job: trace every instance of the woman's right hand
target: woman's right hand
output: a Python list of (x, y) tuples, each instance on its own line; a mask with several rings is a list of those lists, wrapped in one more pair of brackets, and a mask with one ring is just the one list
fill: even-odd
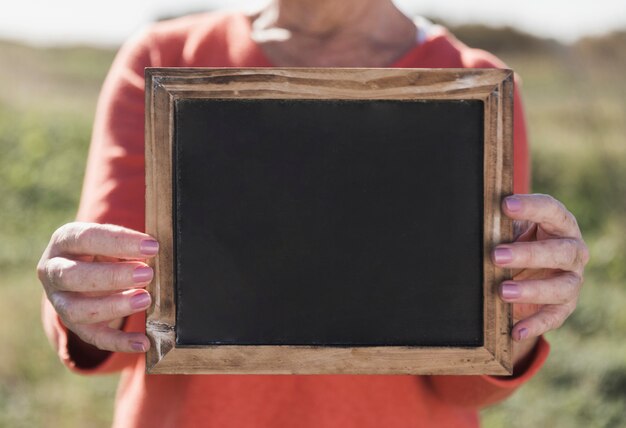
[(127, 333), (120, 330), (124, 317), (147, 309), (151, 303), (151, 297), (144, 287), (153, 279), (153, 270), (143, 262), (158, 253), (158, 242), (148, 235), (119, 226), (77, 222), (64, 225), (55, 231), (37, 266), (38, 275), (49, 300), (64, 324), (83, 341), (102, 350), (122, 352), (146, 352), (151, 344), (144, 333)]

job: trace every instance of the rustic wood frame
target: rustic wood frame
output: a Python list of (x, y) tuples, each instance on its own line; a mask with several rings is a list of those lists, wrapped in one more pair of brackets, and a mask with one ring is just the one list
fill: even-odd
[[(145, 68), (146, 231), (160, 242), (160, 254), (150, 262), (156, 272), (148, 289), (154, 301), (147, 312), (146, 330), (152, 346), (146, 355), (146, 373), (224, 374), (229, 373), (284, 374), (311, 374), (332, 373), (355, 374), (481, 374), (505, 375), (512, 374), (511, 307), (497, 297), (497, 285), (511, 273), (495, 266), (490, 259), (490, 252), (497, 243), (511, 241), (513, 237), (512, 222), (500, 212), (501, 199), (512, 191), (513, 71), (498, 69), (384, 69), (350, 68)], [(484, 104), (484, 306), (484, 346), (475, 348), (378, 346), (370, 347), (277, 346), (225, 345), (177, 348), (175, 338), (175, 305), (172, 212), (172, 152), (174, 137), (174, 102), (182, 98), (327, 99), (371, 99), (482, 100)]]

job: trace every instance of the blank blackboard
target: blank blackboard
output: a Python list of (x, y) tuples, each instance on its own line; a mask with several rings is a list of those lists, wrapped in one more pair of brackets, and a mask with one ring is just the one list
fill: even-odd
[(176, 336), (178, 345), (230, 344), (475, 346), (482, 345), (482, 303), (483, 101), (433, 101), (378, 100), (374, 101), (185, 99), (176, 102), (175, 210), (176, 238)]
[(512, 84), (509, 70), (261, 69), (146, 69), (146, 228), (161, 242), (161, 251), (154, 263), (157, 274), (149, 289), (155, 302), (148, 312), (146, 328), (153, 345), (147, 357), (148, 373), (510, 373), (510, 308), (498, 300), (494, 289), (509, 273), (492, 265), (487, 255), (496, 241), (510, 239), (511, 225), (499, 212), (499, 202), (511, 189), (511, 134)]

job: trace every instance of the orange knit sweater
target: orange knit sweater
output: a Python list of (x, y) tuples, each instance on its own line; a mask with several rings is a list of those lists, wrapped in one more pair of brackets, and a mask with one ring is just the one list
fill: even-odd
[[(62, 361), (73, 371), (87, 374), (123, 371), (116, 400), (114, 427), (342, 427), (439, 427), (474, 427), (478, 425), (478, 409), (504, 399), (536, 373), (547, 357), (549, 346), (542, 338), (535, 349), (529, 367), (509, 378), (482, 376), (280, 375), (144, 375), (144, 355), (113, 353), (97, 368), (80, 367), (80, 357), (68, 351), (68, 333), (45, 297), (42, 305), (44, 326)], [(78, 218), (82, 221), (118, 224), (140, 231), (144, 228), (144, 66), (215, 67), (273, 66), (252, 39), (249, 19), (242, 13), (211, 12), (193, 15), (154, 24), (125, 43), (119, 51), (104, 84), (98, 103), (88, 164)], [(467, 68), (503, 67), (502, 63), (487, 52), (468, 48), (444, 29), (440, 28), (389, 67)], [(515, 193), (528, 192), (528, 155), (524, 120), (519, 94), (515, 93)], [(137, 314), (128, 318), (124, 330), (129, 331), (144, 331), (144, 314)]]

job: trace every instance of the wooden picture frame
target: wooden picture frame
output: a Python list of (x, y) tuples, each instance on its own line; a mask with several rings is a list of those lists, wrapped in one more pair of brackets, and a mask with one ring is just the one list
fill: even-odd
[[(331, 374), (479, 374), (508, 375), (512, 374), (511, 307), (497, 297), (497, 287), (511, 272), (494, 266), (489, 254), (497, 243), (511, 241), (513, 237), (512, 222), (501, 213), (500, 206), (503, 197), (512, 193), (513, 71), (498, 69), (381, 69), (337, 68), (146, 68), (145, 73), (146, 231), (160, 242), (160, 253), (149, 262), (156, 272), (148, 289), (154, 301), (147, 312), (146, 331), (152, 345), (146, 356), (146, 372), (158, 374), (174, 373), (183, 374)], [(174, 286), (174, 239), (172, 209), (174, 106), (177, 100), (197, 98), (248, 99), (447, 100), (481, 100), (484, 104), (484, 156), (483, 293), (483, 347), (339, 346), (249, 345), (176, 346), (176, 300)]]

